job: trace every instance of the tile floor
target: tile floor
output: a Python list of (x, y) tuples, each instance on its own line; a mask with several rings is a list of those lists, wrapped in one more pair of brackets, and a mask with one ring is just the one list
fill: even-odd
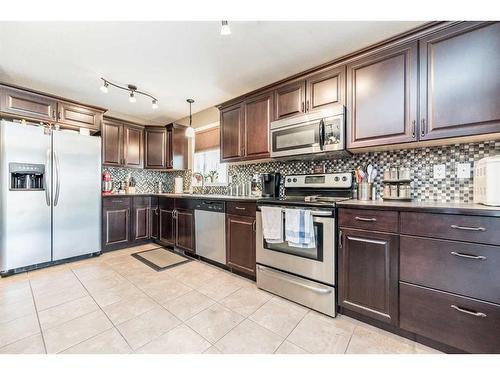
[(311, 353), (437, 353), (434, 350), (344, 316), (333, 319), (258, 289), (254, 283), (202, 262), (194, 261), (160, 272), (155, 271), (129, 255), (157, 245), (145, 245), (105, 254), (98, 257), (0, 279), (0, 353), (207, 353), (211, 354), (250, 353), (302, 354)]

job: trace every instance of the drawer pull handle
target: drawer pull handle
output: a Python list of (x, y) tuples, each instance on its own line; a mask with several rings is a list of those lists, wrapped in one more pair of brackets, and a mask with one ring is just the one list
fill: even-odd
[(236, 205), (235, 209), (240, 210), (246, 210), (246, 208), (242, 207), (237, 207)]
[(486, 256), (478, 255), (472, 255), (460, 253), (453, 251), (450, 254), (455, 256), (469, 259), (478, 260), (486, 260), (487, 258)]
[(356, 220), (366, 222), (375, 222), (378, 220), (375, 218), (368, 218), (360, 217), (356, 216), (355, 219)]
[(464, 309), (452, 304), (450, 307), (460, 312), (477, 317), (478, 317), (484, 318), (488, 316), (486, 314), (481, 312), (477, 312), (471, 311)]
[(451, 228), (460, 230), (475, 231), (486, 231), (486, 229), (482, 227), (468, 227), (455, 225), (451, 225)]

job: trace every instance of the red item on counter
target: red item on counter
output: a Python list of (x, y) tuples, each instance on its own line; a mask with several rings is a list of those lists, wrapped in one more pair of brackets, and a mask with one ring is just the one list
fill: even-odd
[(109, 171), (105, 170), (102, 174), (102, 193), (105, 194), (111, 194), (113, 189), (113, 186), (111, 174), (110, 175)]

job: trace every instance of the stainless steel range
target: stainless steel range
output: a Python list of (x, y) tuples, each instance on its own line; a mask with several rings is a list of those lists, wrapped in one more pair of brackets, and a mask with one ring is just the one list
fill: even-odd
[[(337, 174), (291, 175), (285, 177), (285, 197), (258, 200), (257, 204), (258, 208), (256, 224), (256, 245), (257, 283), (258, 287), (299, 303), (330, 316), (335, 316), (336, 312), (335, 283), (335, 259), (337, 238), (335, 202), (351, 198), (352, 176), (349, 172)], [(300, 247), (286, 240), (285, 232), (283, 233), (282, 242), (268, 241), (264, 238), (262, 223), (262, 211), (264, 207), (280, 207), (282, 212), (281, 218), (283, 231), (286, 226), (285, 219), (285, 213), (287, 209), (301, 209), (311, 213), (314, 230), (314, 246), (306, 247)]]

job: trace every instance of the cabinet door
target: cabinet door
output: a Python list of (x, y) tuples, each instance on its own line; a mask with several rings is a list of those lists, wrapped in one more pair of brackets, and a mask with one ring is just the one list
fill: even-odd
[(150, 212), (150, 238), (157, 240), (159, 236), (159, 208), (156, 206), (152, 206)]
[(75, 104), (64, 102), (58, 102), (58, 123), (70, 126), (76, 128), (87, 128), (96, 131), (101, 128), (102, 116), (102, 112), (86, 107), (80, 106)]
[(181, 209), (176, 211), (175, 218), (176, 216), (176, 246), (190, 252), (195, 252), (195, 227), (194, 210), (187, 210)]
[(124, 131), (124, 140), (123, 138), (124, 146), (124, 166), (128, 167), (143, 168), (143, 129), (141, 128), (124, 125)]
[(416, 141), (417, 109), (417, 42), (412, 42), (407, 44), (373, 54), (355, 61), (347, 65), (347, 96), (347, 149), (385, 145)]
[(161, 127), (146, 127), (145, 130), (145, 156), (144, 163), (145, 168), (158, 169), (167, 169), (167, 133), (165, 128)]
[(277, 88), (275, 91), (275, 104), (275, 119), (280, 119), (301, 114), (306, 112), (305, 103), (306, 82), (303, 79)]
[(178, 170), (184, 170), (188, 167), (187, 163), (188, 155), (188, 138), (186, 138), (185, 133), (186, 127), (176, 124), (167, 125), (169, 129), (168, 134), (169, 140), (168, 144), (169, 152), (169, 167)]
[(226, 231), (227, 265), (237, 270), (250, 275), (255, 275), (255, 266), (256, 262), (255, 253), (255, 218), (251, 217), (231, 215), (226, 215)]
[(500, 23), (465, 22), (456, 26), (447, 28), (420, 40), (420, 88), (421, 136), (422, 140), (474, 135), (500, 131), (500, 77), (499, 73), (500, 61)]
[(339, 247), (339, 304), (348, 309), (378, 320), (397, 325), (398, 319), (398, 235), (341, 228), (341, 243)]
[(102, 164), (112, 166), (123, 166), (123, 125), (119, 123), (105, 120), (102, 125)]
[(345, 77), (346, 67), (344, 66), (333, 68), (328, 70), (308, 77), (306, 81), (307, 87), (306, 111), (313, 111), (323, 109), (337, 105), (344, 105), (345, 95)]
[(243, 105), (244, 104), (240, 103), (235, 105), (221, 109), (220, 114), (221, 136), (221, 159), (224, 161), (241, 158), (244, 154), (244, 147), (242, 146), (244, 126)]
[(12, 115), (16, 117), (45, 121), (55, 121), (57, 117), (56, 111), (57, 103), (55, 99), (26, 91), (7, 87), (0, 87), (0, 111), (4, 113)]
[(104, 247), (106, 250), (110, 250), (114, 248), (125, 247), (130, 239), (129, 229), (130, 227), (130, 208), (120, 207), (122, 208), (105, 208), (103, 222), (104, 230), (103, 237)]
[(175, 231), (175, 226), (173, 210), (171, 209), (165, 209), (160, 206), (159, 213), (159, 240), (163, 243), (169, 245), (175, 245), (175, 238), (176, 240)]
[(134, 207), (133, 224), (132, 232), (134, 241), (140, 241), (149, 239), (150, 227), (149, 229), (150, 223), (150, 207)]
[(246, 157), (252, 158), (265, 158), (270, 156), (270, 144), (269, 140), (270, 124), (272, 116), (272, 93), (267, 93), (247, 100), (245, 104), (245, 143)]

